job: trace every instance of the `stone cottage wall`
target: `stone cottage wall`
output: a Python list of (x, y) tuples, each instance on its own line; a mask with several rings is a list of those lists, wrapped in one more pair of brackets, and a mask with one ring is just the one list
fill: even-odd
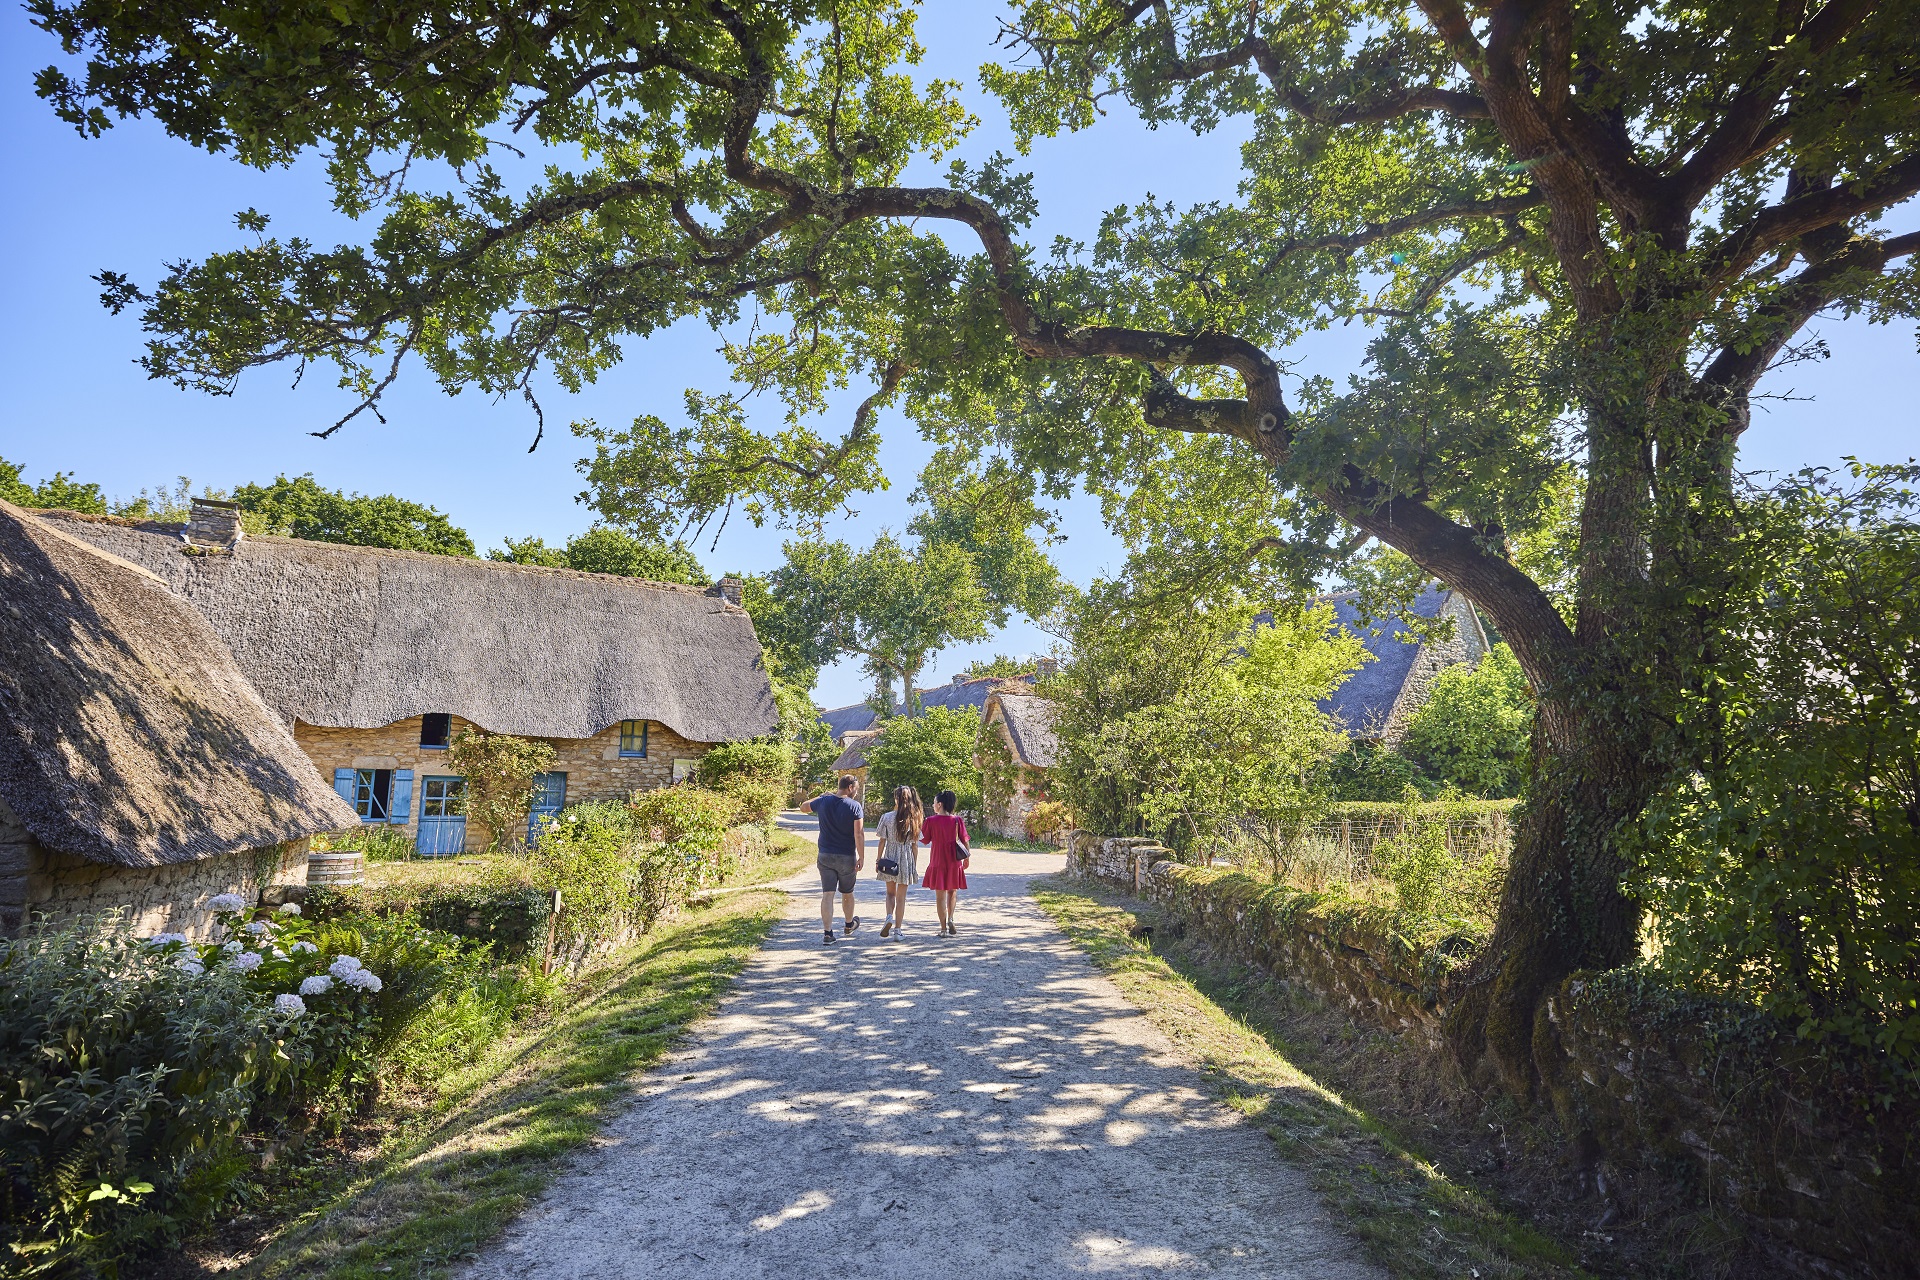
[[(556, 749), (555, 770), (567, 773), (567, 803), (624, 798), (633, 792), (672, 784), (676, 761), (686, 761), (682, 771), (707, 753), (713, 744), (691, 742), (655, 720), (648, 731), (648, 755), (643, 758), (619, 756), (619, 723), (588, 739), (543, 739)], [(377, 769), (411, 769), (414, 774), (414, 798), (404, 830), (417, 837), (423, 777), (452, 775), (447, 750), (421, 747), (419, 716), (374, 729), (334, 728), (295, 723), (294, 738), (330, 785), (336, 768)], [(469, 824), (468, 848), (485, 847), (485, 829)], [(451, 738), (480, 727), (453, 716)]]
[(1466, 596), (1458, 591), (1451, 593), (1439, 616), (1454, 620), (1453, 638), (1439, 642), (1423, 642), (1382, 731), (1381, 740), (1386, 747), (1396, 748), (1405, 737), (1410, 719), (1428, 700), (1434, 680), (1443, 669), (1459, 663), (1476, 663), (1488, 652), (1484, 632)]
[(44, 849), (8, 813), (0, 816), (0, 934), (14, 935), (24, 923), (43, 914), (56, 920), (115, 909), (127, 911), (128, 926), (136, 933), (181, 932), (197, 939), (206, 937), (211, 921), (205, 906), (216, 894), (239, 893), (251, 903), (267, 884), (305, 884), (309, 839), (166, 866), (133, 868), (97, 862)]
[[(1823, 1059), (1764, 1013), (1673, 989), (1631, 969), (1569, 978), (1552, 997), (1534, 1043), (1546, 1099), (1578, 1151), (1629, 1197), (1637, 1185), (1695, 1197), (1732, 1213), (1752, 1232), (1777, 1244), (1781, 1272), (1814, 1275), (1914, 1275), (1920, 1248), (1920, 1118), (1896, 1087), (1860, 1068)], [(1068, 872), (1148, 899), (1164, 909), (1169, 927), (1204, 944), (1214, 955), (1301, 987), (1432, 1056), (1436, 1070), (1451, 1070), (1443, 1033), (1467, 955), (1419, 954), (1362, 914), (1315, 906), (1315, 895), (1292, 892), (1231, 871), (1178, 865), (1167, 850), (1147, 840), (1094, 837), (1077, 831), (1071, 838)]]

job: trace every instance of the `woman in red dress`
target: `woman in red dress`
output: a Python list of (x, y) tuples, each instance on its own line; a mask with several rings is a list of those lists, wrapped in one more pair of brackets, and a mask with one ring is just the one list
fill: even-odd
[(929, 864), (921, 879), (923, 887), (933, 890), (941, 935), (950, 937), (957, 932), (953, 922), (956, 892), (967, 887), (965, 868), (970, 857), (970, 848), (965, 821), (955, 813), (958, 798), (950, 789), (935, 796), (936, 812), (924, 819), (920, 840), (930, 846)]

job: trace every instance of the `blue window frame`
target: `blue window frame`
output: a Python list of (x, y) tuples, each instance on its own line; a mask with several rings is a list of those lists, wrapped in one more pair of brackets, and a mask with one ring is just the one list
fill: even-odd
[(623, 757), (645, 758), (647, 755), (649, 722), (642, 720), (626, 720), (621, 722), (620, 733), (619, 755)]
[(389, 809), (392, 785), (392, 770), (356, 769), (351, 802), (362, 823), (384, 823), (389, 821)]

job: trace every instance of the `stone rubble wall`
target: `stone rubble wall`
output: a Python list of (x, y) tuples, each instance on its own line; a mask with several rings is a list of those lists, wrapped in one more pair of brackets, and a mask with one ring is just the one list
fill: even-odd
[[(1675, 990), (1633, 970), (1570, 978), (1548, 1002), (1546, 1024), (1536, 1036), (1536, 1060), (1545, 1063), (1545, 1097), (1594, 1183), (1630, 1196), (1635, 1185), (1673, 1190), (1731, 1212), (1745, 1227), (1777, 1243), (1783, 1272), (1813, 1275), (1920, 1275), (1920, 1117), (1910, 1101), (1890, 1104), (1887, 1080), (1821, 1058), (1796, 1040), (1791, 1029), (1757, 1011)], [(1437, 1070), (1453, 1070), (1443, 1031), (1469, 955), (1418, 954), (1360, 913), (1314, 909), (1315, 895), (1294, 893), (1231, 871), (1184, 866), (1153, 841), (1075, 833), (1070, 838), (1068, 873), (1145, 898), (1162, 909), (1169, 929), (1204, 942), (1217, 955), (1300, 987), (1432, 1055)]]

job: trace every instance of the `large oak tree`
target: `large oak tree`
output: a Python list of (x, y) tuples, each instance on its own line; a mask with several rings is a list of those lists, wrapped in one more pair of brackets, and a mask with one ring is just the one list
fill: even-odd
[[(1033, 195), (1009, 163), (953, 164), (940, 184), (903, 185), (909, 163), (950, 154), (968, 125), (949, 88), (911, 82), (912, 11), (896, 1), (338, 0), (220, 6), (30, 0), (85, 71), (44, 73), (39, 89), (81, 129), (105, 129), (117, 113), (153, 115), (179, 138), (263, 165), (324, 148), (343, 210), (381, 216), (366, 244), (323, 249), (242, 218), (256, 243), (174, 269), (153, 288), (106, 275), (108, 303), (142, 308), (153, 375), (218, 391), (260, 364), (332, 360), (368, 407), (414, 354), (448, 385), (523, 392), (543, 370), (570, 387), (619, 360), (622, 341), (692, 315), (728, 327), (738, 389), (691, 396), (684, 424), (645, 419), (598, 442), (623, 463), (607, 496), (634, 523), (663, 530), (743, 504), (754, 518), (830, 511), (846, 489), (877, 485), (877, 408), (898, 404), (957, 457), (1002, 456), (1052, 494), (1080, 480), (1114, 497), (1117, 520), (1184, 507), (1190, 550), (1276, 556), (1300, 571), (1370, 536), (1471, 596), (1499, 626), (1538, 692), (1537, 775), (1494, 940), (1455, 1027), (1462, 1053), (1530, 1089), (1536, 1011), (1563, 974), (1628, 961), (1638, 932), (1618, 843), (1662, 773), (1663, 719), (1697, 671), (1755, 386), (1822, 311), (1913, 315), (1915, 233), (1889, 234), (1875, 219), (1920, 191), (1920, 27), (1912, 5), (1861, 0), (1496, 0), (1025, 0), (1014, 5), (990, 84), (1022, 137), (1092, 126), (1115, 96), (1156, 121), (1250, 120), (1236, 201), (1117, 209), (1079, 245), (1040, 255), (1023, 242)], [(1309, 328), (1356, 316), (1381, 324), (1365, 374), (1343, 389), (1310, 377), (1290, 402), (1287, 347)], [(1573, 476), (1581, 490), (1569, 617), (1521, 566), (1520, 547)], [(531, 135), (551, 163), (537, 183), (514, 186), (489, 163), (502, 147)], [(849, 425), (822, 419), (829, 391), (851, 379), (872, 390)], [(744, 396), (779, 396), (787, 419), (769, 431), (748, 424)], [(434, 159), (459, 166), (446, 191), (414, 191), (408, 175)]]

